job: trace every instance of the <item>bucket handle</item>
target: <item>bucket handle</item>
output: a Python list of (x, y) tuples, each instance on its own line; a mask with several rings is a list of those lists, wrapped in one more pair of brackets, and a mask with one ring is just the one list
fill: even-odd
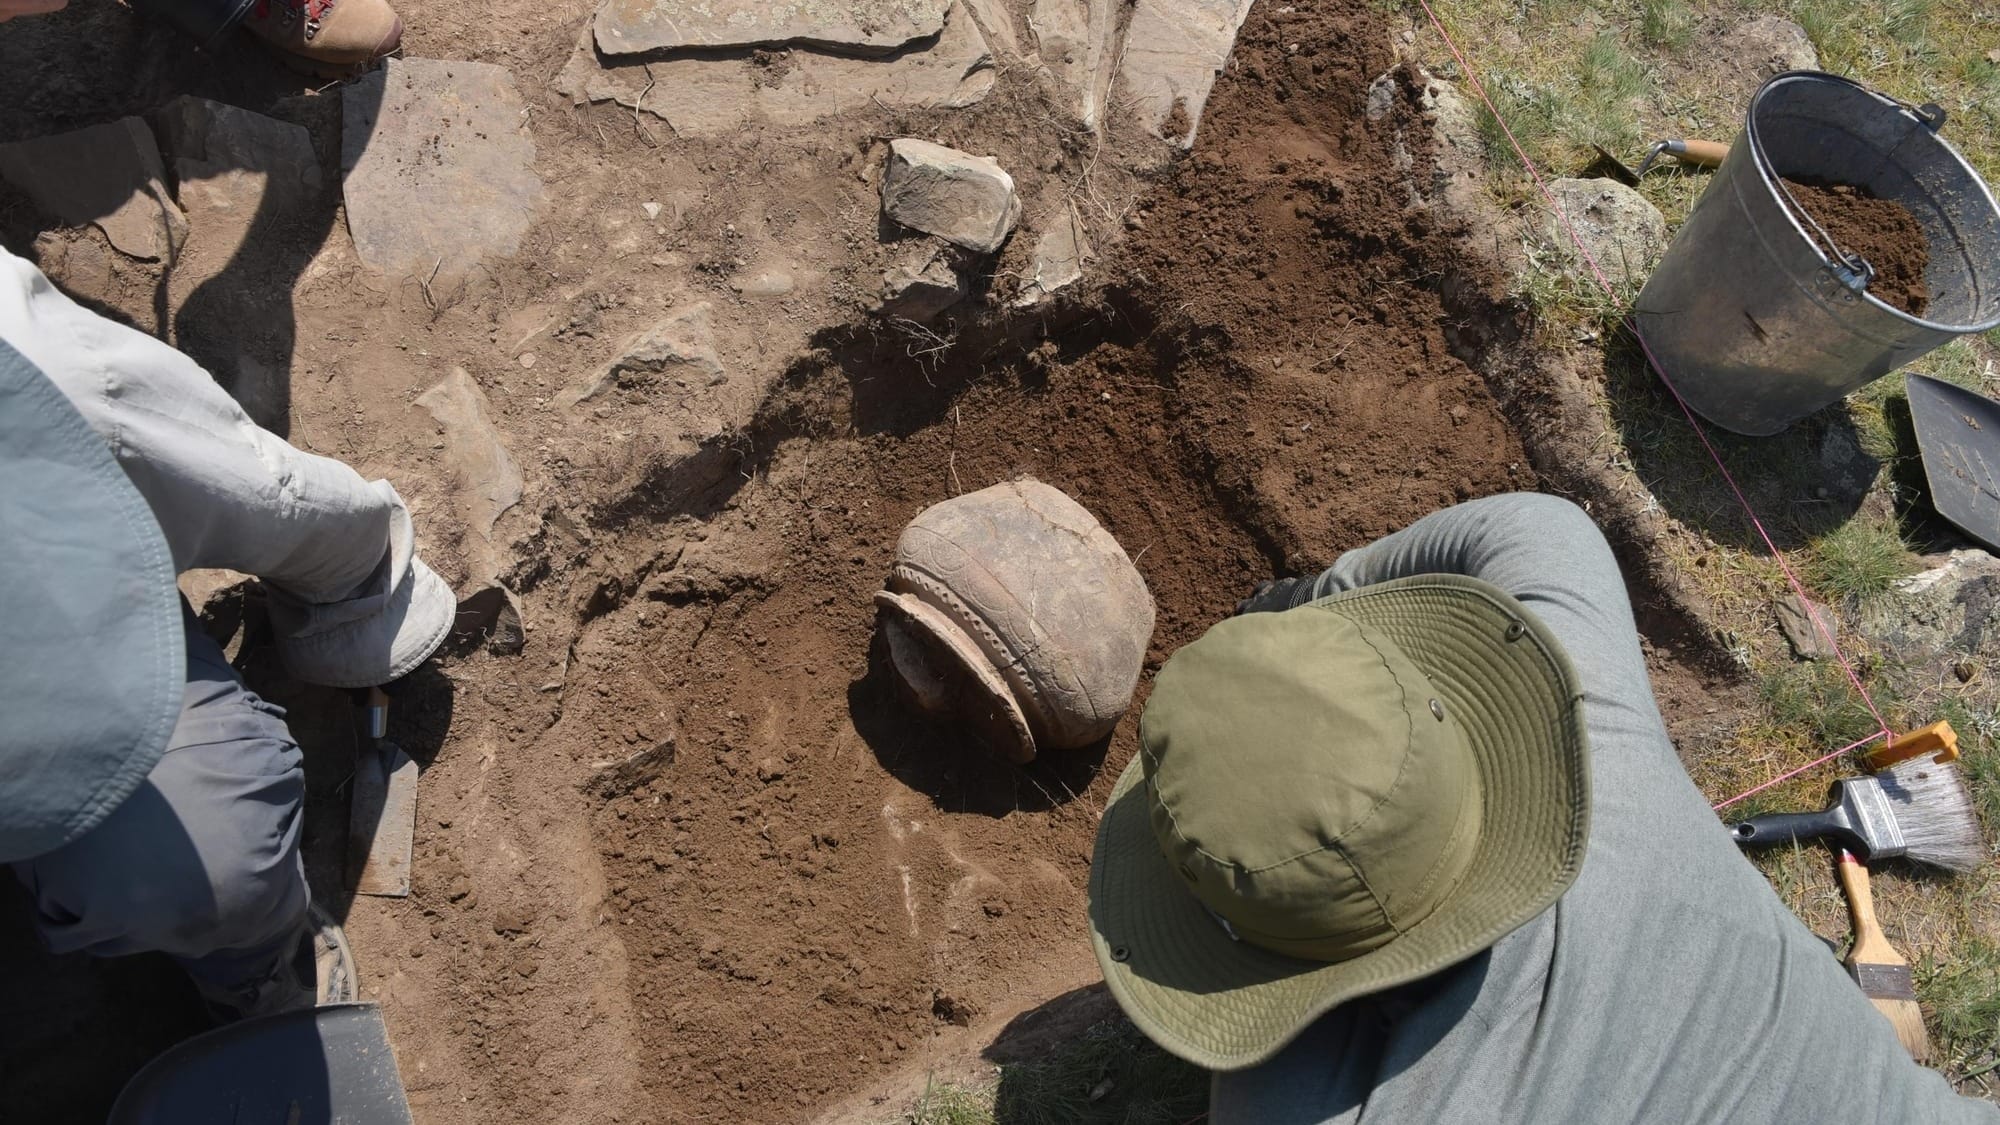
[(1829, 264), (1822, 273), (1822, 278), (1829, 280), (1845, 291), (1850, 299), (1864, 291), (1874, 277), (1874, 268), (1864, 257), (1844, 251), (1812, 213), (1798, 201), (1783, 178), (1774, 174), (1771, 178), (1793, 215), (1802, 218), (1815, 234), (1823, 255), (1829, 259)]

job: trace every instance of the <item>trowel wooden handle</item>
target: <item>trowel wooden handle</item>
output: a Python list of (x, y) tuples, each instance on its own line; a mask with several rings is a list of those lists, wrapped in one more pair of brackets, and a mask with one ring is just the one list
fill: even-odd
[(1855, 937), (1847, 961), (1871, 964), (1903, 964), (1907, 961), (1890, 944), (1880, 926), (1874, 910), (1869, 874), (1865, 865), (1850, 851), (1842, 850), (1839, 855), (1838, 874), (1848, 899)]
[(1719, 166), (1727, 157), (1730, 147), (1728, 143), (1695, 139), (1684, 139), (1669, 142), (1666, 150), (1683, 162), (1711, 168)]

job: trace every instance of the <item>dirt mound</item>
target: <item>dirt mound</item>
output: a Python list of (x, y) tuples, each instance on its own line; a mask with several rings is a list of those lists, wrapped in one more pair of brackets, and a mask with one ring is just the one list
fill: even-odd
[(1931, 298), (1925, 276), (1928, 263), (1928, 246), (1921, 224), (1902, 204), (1867, 194), (1858, 187), (1843, 184), (1811, 185), (1786, 179), (1785, 183), (1799, 205), (1826, 230), (1839, 250), (1865, 258), (1875, 270), (1867, 291), (1895, 308), (1921, 317)]

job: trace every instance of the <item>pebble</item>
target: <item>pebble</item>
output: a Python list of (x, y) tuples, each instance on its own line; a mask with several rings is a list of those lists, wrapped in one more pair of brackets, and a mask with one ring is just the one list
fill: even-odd
[(662, 211), (662, 207), (661, 203), (649, 201), (642, 204), (642, 209), (648, 221), (657, 221)]
[(535, 353), (531, 352), (525, 352), (518, 357), (518, 361), (521, 367), (525, 369), (530, 369), (534, 367), (537, 361), (537, 357)]

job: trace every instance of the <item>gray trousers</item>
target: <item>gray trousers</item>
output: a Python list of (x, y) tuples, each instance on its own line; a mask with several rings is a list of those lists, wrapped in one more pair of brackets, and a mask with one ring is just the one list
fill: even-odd
[[(0, 250), (0, 334), (63, 391), (110, 448), (158, 520), (179, 569), (224, 568), (259, 576), (273, 592), (273, 628), (321, 669), (340, 670), (357, 626), (404, 607), (382, 591), (386, 573), (417, 568), (404, 504), (386, 481), (369, 482), (342, 462), (304, 452), (255, 425), (198, 364), (166, 344), (73, 304), (27, 261)], [(189, 619), (184, 709), (167, 750), (143, 787), (94, 829), (60, 850), (13, 865), (35, 899), (40, 930), (51, 950), (110, 956), (160, 950), (180, 959), (201, 983), (227, 986), (255, 978), (291, 949), (303, 926), (309, 898), (299, 854), (303, 777), (300, 753), (276, 708), (247, 690), (223, 654)], [(452, 609), (449, 590), (429, 575), (421, 617), (447, 623)], [(399, 668), (429, 653), (420, 638), (407, 642)], [(278, 621), (280, 599), (290, 615)]]
[(35, 900), (40, 933), (53, 952), (113, 956), (158, 950), (177, 958), (199, 982), (224, 989), (260, 976), (293, 951), (306, 920), (309, 895), (299, 850), (304, 784), (302, 755), (283, 722), (283, 711), (249, 691), (216, 645), (186, 613), (187, 679), (182, 713), (165, 753), (139, 790), (93, 830), (56, 851), (12, 866)]

